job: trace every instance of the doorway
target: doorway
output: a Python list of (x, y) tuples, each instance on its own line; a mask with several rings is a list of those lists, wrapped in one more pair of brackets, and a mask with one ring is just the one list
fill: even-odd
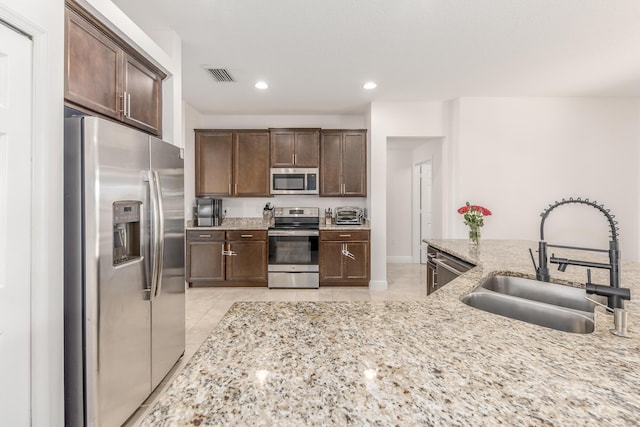
[(387, 190), (386, 194), (387, 214), (387, 262), (396, 263), (421, 263), (422, 239), (427, 238), (440, 238), (442, 234), (442, 153), (443, 137), (404, 137), (402, 138), (389, 138), (387, 146)]

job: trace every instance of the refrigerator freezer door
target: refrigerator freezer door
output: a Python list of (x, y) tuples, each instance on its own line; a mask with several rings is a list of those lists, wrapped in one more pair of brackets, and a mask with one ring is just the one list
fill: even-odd
[(160, 215), (163, 225), (159, 231), (163, 231), (163, 248), (158, 281), (155, 294), (152, 298), (152, 357), (152, 389), (157, 386), (184, 352), (185, 346), (185, 276), (184, 261), (185, 251), (184, 228), (184, 163), (180, 156), (180, 149), (159, 139), (150, 137), (151, 170), (156, 173), (156, 181), (159, 188), (158, 204), (162, 209)]
[[(84, 121), (85, 169), (84, 173), (86, 237), (86, 291), (87, 413), (89, 424), (104, 426), (119, 426), (135, 411), (151, 392), (150, 346), (150, 305), (146, 289), (148, 285), (147, 271), (148, 253), (148, 184), (144, 181), (145, 173), (149, 168), (148, 136), (115, 123), (88, 116)], [(114, 203), (120, 201), (139, 202), (141, 223), (138, 229), (142, 256), (114, 266), (113, 259), (114, 237)]]

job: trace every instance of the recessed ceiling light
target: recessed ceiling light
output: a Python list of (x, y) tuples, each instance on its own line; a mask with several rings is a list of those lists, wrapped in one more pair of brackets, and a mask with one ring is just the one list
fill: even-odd
[(257, 81), (254, 86), (258, 89), (263, 89), (263, 90), (268, 88), (269, 87), (267, 83), (263, 81)]
[(363, 88), (368, 90), (373, 89), (377, 87), (377, 84), (374, 82), (368, 82), (363, 85)]

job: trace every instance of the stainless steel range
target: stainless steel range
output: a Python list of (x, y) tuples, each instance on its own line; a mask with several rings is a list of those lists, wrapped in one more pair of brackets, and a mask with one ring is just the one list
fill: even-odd
[(276, 208), (274, 214), (274, 226), (268, 230), (269, 247), (268, 284), (269, 288), (319, 288), (319, 208), (312, 208), (286, 207), (284, 208)]

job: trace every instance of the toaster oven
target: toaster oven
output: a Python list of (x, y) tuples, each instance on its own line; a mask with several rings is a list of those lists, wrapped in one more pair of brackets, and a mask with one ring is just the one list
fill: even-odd
[(362, 208), (354, 207), (336, 207), (336, 218), (335, 223), (339, 225), (360, 225), (364, 224), (364, 211)]

